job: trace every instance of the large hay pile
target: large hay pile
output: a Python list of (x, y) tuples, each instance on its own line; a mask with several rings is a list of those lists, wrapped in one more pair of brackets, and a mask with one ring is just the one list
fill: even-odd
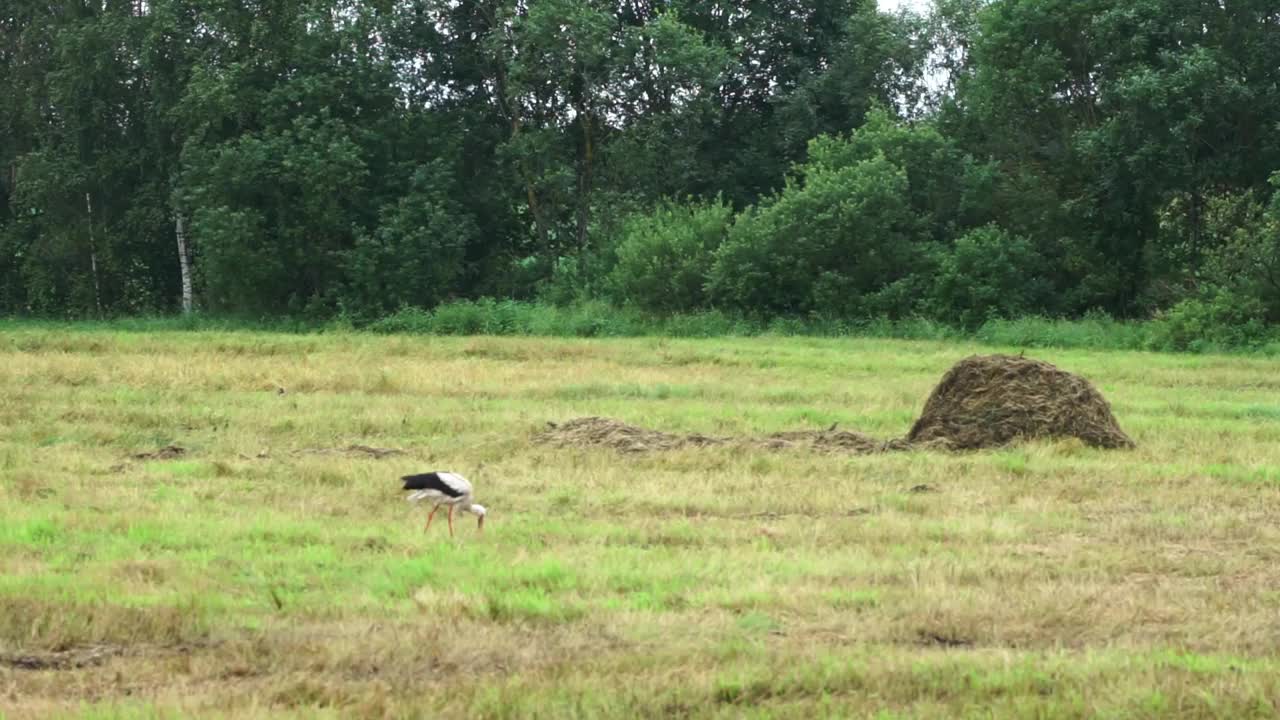
[(1106, 400), (1087, 380), (1044, 362), (1021, 357), (993, 355), (967, 357), (949, 370), (932, 392), (921, 415), (905, 439), (912, 445), (925, 442), (938, 443), (957, 450), (995, 447), (1018, 440), (1036, 438), (1074, 437), (1091, 446), (1106, 448), (1130, 448), (1135, 444), (1120, 428)]

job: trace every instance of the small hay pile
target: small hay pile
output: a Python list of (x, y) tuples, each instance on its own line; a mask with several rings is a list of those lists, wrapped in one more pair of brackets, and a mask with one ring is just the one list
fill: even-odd
[(796, 431), (775, 433), (747, 443), (769, 449), (807, 448), (821, 452), (860, 454), (871, 454), (885, 451), (888, 447), (885, 442), (859, 432), (838, 430), (833, 429), (826, 431)]
[(142, 460), (170, 460), (184, 456), (188, 452), (185, 448), (175, 445), (168, 445), (154, 451), (138, 453), (131, 456), (133, 459)]
[(886, 448), (886, 443), (861, 433), (835, 430), (782, 432), (760, 437), (726, 438), (698, 434), (680, 435), (642, 428), (613, 419), (600, 417), (581, 417), (560, 424), (548, 423), (548, 427), (533, 436), (534, 442), (561, 447), (605, 447), (626, 453), (665, 451), (683, 448), (732, 445), (742, 447), (755, 447), (773, 450), (805, 448), (821, 452), (864, 454), (883, 452)]
[(405, 454), (403, 450), (392, 448), (379, 448), (356, 444), (341, 448), (310, 448), (297, 451), (302, 454), (329, 455), (339, 454), (353, 456), (367, 457), (378, 459)]
[(534, 435), (535, 442), (562, 447), (608, 447), (621, 452), (643, 452), (672, 450), (685, 447), (701, 447), (725, 444), (725, 439), (696, 434), (681, 435), (646, 429), (608, 418), (598, 417), (581, 417), (560, 424), (548, 423), (548, 428)]
[(1085, 379), (1038, 360), (1002, 355), (971, 356), (958, 363), (947, 372), (928, 398), (924, 410), (905, 439), (909, 444), (934, 443), (958, 450), (989, 448), (1024, 439), (1074, 437), (1091, 446), (1105, 448), (1131, 448), (1135, 443), (1120, 428), (1105, 398)]

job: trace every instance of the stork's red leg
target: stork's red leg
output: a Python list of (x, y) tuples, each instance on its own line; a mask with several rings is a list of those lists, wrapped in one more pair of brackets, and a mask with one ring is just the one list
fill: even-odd
[(428, 531), (434, 515), (439, 506), (438, 505), (433, 507), (432, 511), (429, 514), (427, 522), (424, 528), (424, 532)]
[(450, 504), (449, 509), (448, 517), (449, 527), (451, 538), (454, 534), (452, 520), (454, 506)]

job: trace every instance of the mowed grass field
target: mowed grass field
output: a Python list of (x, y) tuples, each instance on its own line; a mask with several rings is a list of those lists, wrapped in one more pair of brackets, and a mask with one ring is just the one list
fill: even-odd
[[(840, 426), (887, 438), (904, 434), (942, 373), (959, 358), (993, 348), (919, 342), (766, 338), (722, 340), (581, 340), (190, 333), (137, 334), (10, 327), (0, 333), (0, 717), (28, 717), (1009, 717), (1277, 717), (1280, 699), (1280, 361), (1259, 359), (1065, 351), (1028, 353), (1095, 381), (1139, 449), (1100, 452), (1066, 440), (967, 454), (920, 452), (858, 457), (720, 447), (643, 455), (539, 446), (529, 438), (547, 422), (598, 414), (653, 428), (727, 435)], [(470, 477), (489, 513), (483, 535), (465, 514), (451, 540), (441, 514), (424, 535), (425, 511), (403, 502), (400, 474), (448, 468)], [(188, 451), (167, 461), (132, 458), (171, 443)], [(343, 450), (357, 444), (405, 451), (382, 459)]]

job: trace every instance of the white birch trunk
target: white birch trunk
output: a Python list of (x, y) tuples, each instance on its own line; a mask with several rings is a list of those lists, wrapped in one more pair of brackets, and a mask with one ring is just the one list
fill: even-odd
[(181, 212), (176, 212), (175, 217), (175, 226), (182, 285), (182, 305), (184, 315), (189, 315), (193, 308), (193, 296), (189, 256), (185, 239), (184, 222)]
[(91, 269), (94, 287), (94, 291), (95, 307), (98, 315), (102, 316), (100, 285), (97, 261), (96, 256), (96, 244), (94, 236), (93, 224), (93, 215), (90, 192), (85, 193), (86, 208), (88, 216), (88, 229), (90, 249)]

